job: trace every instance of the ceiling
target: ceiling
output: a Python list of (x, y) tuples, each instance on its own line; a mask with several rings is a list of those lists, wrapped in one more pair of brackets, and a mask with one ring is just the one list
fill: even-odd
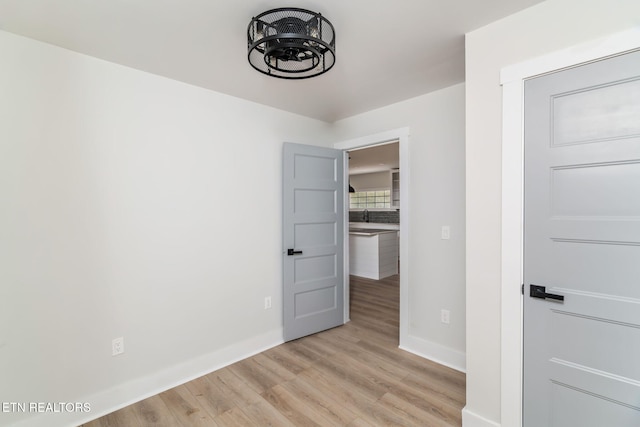
[(349, 174), (352, 175), (385, 171), (399, 168), (399, 142), (393, 142), (349, 151)]
[[(239, 0), (0, 0), (0, 29), (29, 37), (102, 59), (291, 112), (330, 122), (407, 99), (464, 81), (464, 34), (541, 1), (532, 0), (402, 0), (397, 2), (377, 0)], [(269, 9), (288, 6), (304, 8), (321, 13), (332, 22), (336, 30), (336, 65), (324, 75), (304, 80), (284, 80), (263, 75), (252, 68), (247, 61), (247, 27), (252, 17)]]

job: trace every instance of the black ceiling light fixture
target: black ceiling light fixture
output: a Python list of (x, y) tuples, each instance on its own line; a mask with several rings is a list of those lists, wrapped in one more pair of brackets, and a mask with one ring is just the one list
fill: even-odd
[(325, 73), (335, 65), (335, 33), (333, 25), (325, 18), (321, 14), (300, 8), (279, 8), (267, 11), (253, 18), (248, 27), (248, 59), (253, 68), (267, 75), (287, 79), (302, 79), (316, 76)]

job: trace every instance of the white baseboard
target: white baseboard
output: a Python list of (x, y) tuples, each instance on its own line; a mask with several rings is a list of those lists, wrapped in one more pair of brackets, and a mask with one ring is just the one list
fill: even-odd
[(440, 364), (462, 372), (466, 372), (466, 353), (458, 351), (424, 339), (409, 335), (401, 339), (399, 348), (415, 354)]
[(501, 424), (489, 420), (479, 415), (472, 412), (465, 407), (462, 411), (462, 427), (501, 427)]
[(85, 413), (59, 413), (53, 414), (41, 413), (17, 423), (13, 427), (54, 427), (77, 426), (177, 386), (283, 343), (283, 330), (279, 329), (234, 344), (216, 351), (170, 367), (155, 374), (134, 380), (80, 399), (79, 402), (88, 402), (91, 406), (91, 412)]

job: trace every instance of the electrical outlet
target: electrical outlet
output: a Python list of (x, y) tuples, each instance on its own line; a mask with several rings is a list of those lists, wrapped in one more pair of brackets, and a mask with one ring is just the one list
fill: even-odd
[(272, 300), (270, 296), (266, 297), (265, 296), (264, 303), (264, 309), (271, 309), (272, 307)]
[(448, 226), (442, 226), (441, 231), (441, 239), (445, 240), (449, 240), (450, 238), (450, 227)]
[(124, 341), (123, 337), (119, 337), (112, 340), (112, 356), (115, 356), (124, 353)]
[(445, 309), (442, 309), (441, 312), (441, 322), (444, 324), (450, 324), (450, 311)]

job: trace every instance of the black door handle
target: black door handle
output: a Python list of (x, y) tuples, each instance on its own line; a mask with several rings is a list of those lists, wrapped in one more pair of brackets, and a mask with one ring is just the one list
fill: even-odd
[(296, 254), (301, 254), (304, 252), (300, 251), (297, 251), (292, 248), (291, 248), (287, 250), (287, 255), (289, 256), (298, 255)]
[(564, 301), (564, 296), (557, 294), (546, 293), (546, 287), (544, 286), (535, 285), (531, 284), (530, 287), (530, 297), (536, 298), (547, 299), (551, 299), (559, 301)]

